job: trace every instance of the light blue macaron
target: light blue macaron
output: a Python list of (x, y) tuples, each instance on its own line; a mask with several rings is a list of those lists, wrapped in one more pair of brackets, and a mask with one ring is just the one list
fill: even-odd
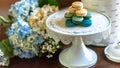
[(82, 16), (78, 16), (74, 15), (72, 18), (73, 23), (77, 24), (81, 24), (81, 22), (82, 22), (84, 18)]

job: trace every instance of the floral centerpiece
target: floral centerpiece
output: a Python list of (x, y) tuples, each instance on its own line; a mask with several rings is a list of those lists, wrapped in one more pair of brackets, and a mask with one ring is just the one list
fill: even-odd
[[(4, 66), (8, 66), (9, 65), (9, 61), (11, 57), (17, 56), (21, 58), (25, 58), (28, 59), (32, 58), (36, 56), (41, 56), (45, 53), (47, 53), (47, 55), (45, 55), (49, 58), (52, 57), (55, 52), (56, 52), (58, 48), (60, 48), (59, 42), (55, 41), (54, 39), (49, 36), (48, 35), (46, 30), (45, 21), (49, 15), (57, 11), (58, 11), (58, 5), (56, 1), (54, 0), (21, 0), (21, 1), (14, 3), (16, 4), (11, 5), (11, 7), (9, 11), (8, 16), (9, 19), (7, 20), (1, 16), (0, 15), (0, 20), (8, 24), (8, 29), (7, 27), (6, 36), (7, 34), (8, 38), (4, 39), (0, 42), (0, 65)], [(3, 25), (5, 23), (0, 23), (0, 25)]]

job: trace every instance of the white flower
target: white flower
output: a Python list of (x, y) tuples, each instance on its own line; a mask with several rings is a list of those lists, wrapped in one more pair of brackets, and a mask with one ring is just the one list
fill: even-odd
[(28, 19), (29, 24), (32, 28), (37, 27), (44, 29), (46, 28), (45, 22), (48, 16), (53, 13), (57, 11), (58, 11), (58, 7), (56, 6), (45, 5), (41, 8), (36, 8), (31, 14), (28, 18), (27, 21)]
[(4, 54), (0, 49), (0, 57), (3, 56), (4, 56)]
[(0, 57), (0, 61), (3, 61), (1, 62), (0, 63), (0, 65), (5, 66), (7, 62), (8, 58), (6, 57)]
[(7, 62), (8, 58), (4, 56), (4, 52), (3, 54), (2, 50), (0, 50), (0, 65), (5, 66)]
[(59, 44), (56, 48), (60, 48)]
[(45, 57), (49, 58), (54, 57), (52, 56), (54, 55), (50, 54)]

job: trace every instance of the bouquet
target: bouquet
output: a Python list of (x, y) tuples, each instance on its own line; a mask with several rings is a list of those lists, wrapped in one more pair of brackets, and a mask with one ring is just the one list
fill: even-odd
[(49, 58), (52, 57), (55, 52), (60, 48), (59, 42), (54, 40), (54, 39), (49, 36), (48, 35), (46, 29), (45, 20), (46, 20), (48, 16), (57, 11), (59, 10), (58, 5), (56, 1), (54, 0), (21, 0), (21, 1), (14, 3), (16, 4), (11, 5), (11, 7), (8, 13), (8, 19), (3, 18), (5, 17), (0, 16), (0, 20), (1, 20), (5, 23), (0, 23), (1, 27), (4, 24), (8, 24), (8, 27), (6, 31), (7, 38), (0, 41), (0, 65), (4, 66), (8, 66), (9, 64), (10, 58), (17, 56), (21, 58), (25, 58), (28, 59), (32, 58), (36, 56), (41, 56), (45, 53), (47, 53), (47, 55), (45, 55)]

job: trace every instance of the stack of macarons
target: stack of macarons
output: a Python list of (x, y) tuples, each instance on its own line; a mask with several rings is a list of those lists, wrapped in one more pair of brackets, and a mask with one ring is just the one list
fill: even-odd
[(92, 22), (90, 18), (92, 17), (90, 12), (83, 8), (83, 3), (78, 1), (74, 2), (73, 2), (71, 6), (68, 8), (68, 12), (66, 12), (64, 16), (66, 20), (66, 24), (64, 24), (68, 27), (72, 27), (76, 26), (80, 25), (78, 26), (88, 27), (92, 25)]

